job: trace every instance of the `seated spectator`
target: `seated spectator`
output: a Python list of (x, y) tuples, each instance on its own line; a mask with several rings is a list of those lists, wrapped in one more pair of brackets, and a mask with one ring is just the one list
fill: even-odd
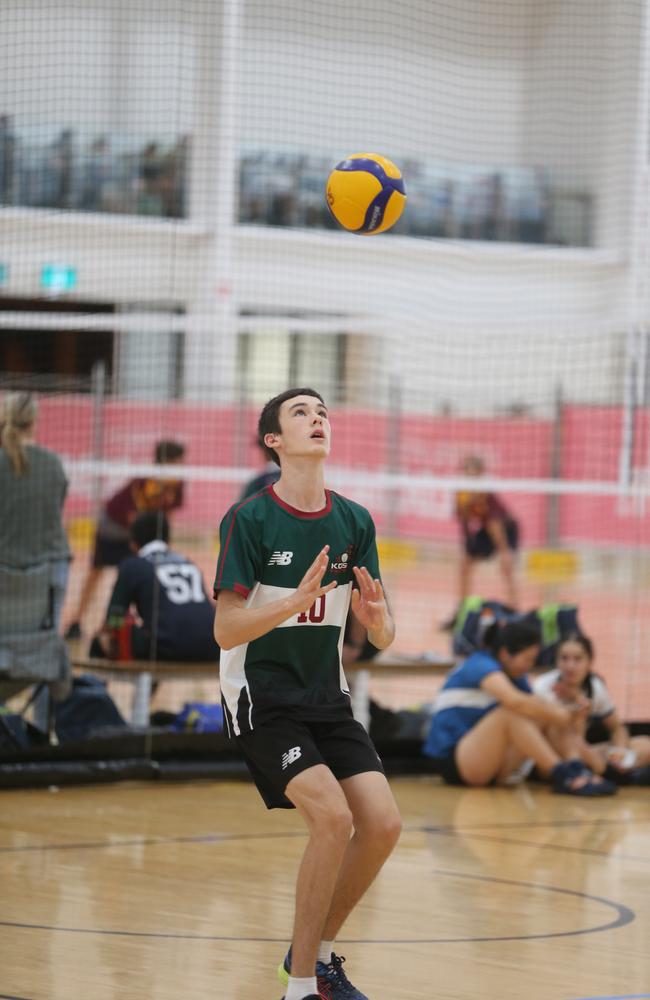
[(141, 186), (138, 202), (138, 214), (157, 215), (163, 215), (163, 205), (161, 180), (164, 168), (162, 156), (157, 143), (151, 142), (146, 144), (140, 155), (140, 165), (139, 170)]
[[(201, 661), (218, 660), (219, 649), (213, 637), (214, 606), (207, 594), (199, 568), (187, 558), (169, 549), (169, 523), (161, 511), (140, 514), (131, 525), (130, 535), (133, 554), (119, 565), (118, 577), (108, 607), (104, 629), (91, 645), (91, 655), (104, 655), (120, 659), (145, 659)], [(137, 611), (139, 622), (135, 622), (131, 614), (132, 607)]]
[(14, 186), (16, 159), (16, 136), (13, 125), (13, 120), (10, 115), (3, 113), (0, 117), (0, 205), (11, 205), (14, 201)]
[(104, 137), (99, 137), (93, 141), (84, 162), (80, 208), (87, 211), (102, 211), (106, 209), (106, 201), (105, 196), (112, 180), (112, 159), (108, 140)]
[(533, 689), (536, 695), (552, 704), (570, 707), (583, 699), (588, 701), (588, 712), (581, 716), (581, 723), (576, 735), (576, 753), (597, 774), (627, 773), (634, 769), (650, 765), (650, 737), (643, 735), (632, 737), (620, 718), (603, 679), (593, 671), (594, 649), (591, 640), (582, 634), (574, 634), (562, 640), (557, 648), (556, 667), (533, 680)]
[(561, 733), (578, 725), (588, 703), (582, 698), (570, 708), (548, 702), (532, 693), (526, 674), (533, 666), (540, 650), (539, 631), (526, 623), (509, 623), (502, 627), (496, 624), (487, 630), (484, 639), (486, 649), (472, 654), (447, 677), (434, 703), (430, 732), (423, 749), (424, 753), (435, 760), (437, 769), (447, 783), (480, 787), (495, 784), (508, 784), (524, 758), (532, 759), (542, 777), (551, 779), (555, 792), (584, 796), (612, 794), (617, 786), (595, 775), (577, 758), (566, 759), (552, 744), (542, 729), (552, 725)]
[[(82, 620), (90, 604), (104, 569), (117, 566), (130, 555), (129, 529), (132, 522), (139, 513), (147, 511), (160, 511), (167, 513), (182, 506), (183, 500), (183, 483), (180, 479), (136, 478), (126, 484), (107, 501), (101, 512), (96, 532), (92, 566), (83, 585), (79, 605), (75, 616), (66, 633), (68, 639), (80, 638)], [(156, 444), (154, 452), (154, 464), (175, 464), (183, 462), (185, 450), (183, 444), (163, 439)]]

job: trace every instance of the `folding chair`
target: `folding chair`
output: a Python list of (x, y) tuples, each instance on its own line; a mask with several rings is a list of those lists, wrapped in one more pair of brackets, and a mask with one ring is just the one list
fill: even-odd
[[(53, 733), (53, 703), (67, 697), (71, 688), (71, 668), (65, 643), (55, 627), (53, 617), (53, 590), (51, 564), (45, 563), (22, 570), (0, 565), (0, 703), (27, 688), (36, 687), (23, 710), (23, 714), (43, 689), (48, 689), (48, 737)], [(0, 714), (0, 724), (7, 733), (8, 727), (3, 722)]]

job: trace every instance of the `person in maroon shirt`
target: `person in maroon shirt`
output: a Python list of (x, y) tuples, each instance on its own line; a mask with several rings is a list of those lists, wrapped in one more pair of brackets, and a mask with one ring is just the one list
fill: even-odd
[[(179, 479), (137, 478), (129, 481), (108, 499), (101, 511), (96, 531), (92, 564), (84, 582), (77, 612), (67, 629), (66, 638), (75, 639), (81, 637), (81, 622), (90, 604), (104, 568), (115, 567), (132, 554), (129, 539), (131, 524), (137, 515), (145, 512), (160, 511), (166, 514), (183, 505), (183, 482)], [(154, 463), (166, 465), (183, 463), (185, 447), (176, 441), (164, 440), (157, 442), (154, 451)]]
[[(507, 603), (515, 610), (518, 606), (518, 594), (515, 576), (514, 554), (518, 548), (519, 534), (517, 522), (500, 499), (493, 493), (485, 491), (461, 491), (456, 496), (456, 515), (460, 524), (463, 548), (459, 565), (459, 607), (470, 593), (473, 573), (477, 563), (489, 559), (496, 554), (498, 558), (500, 571), (504, 582)], [(481, 457), (469, 454), (462, 462), (461, 470), (464, 475), (481, 477), (485, 471), (485, 464)], [(456, 617), (456, 612), (444, 623), (442, 627), (449, 630), (453, 629)]]

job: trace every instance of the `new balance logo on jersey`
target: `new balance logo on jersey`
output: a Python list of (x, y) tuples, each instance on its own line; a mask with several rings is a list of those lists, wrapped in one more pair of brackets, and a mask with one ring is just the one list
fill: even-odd
[(281, 762), (283, 771), (288, 766), (296, 762), (301, 756), (301, 748), (299, 747), (292, 748), (282, 755)]
[(291, 563), (293, 555), (293, 551), (274, 551), (267, 565), (270, 566), (276, 565), (281, 566), (285, 566)]

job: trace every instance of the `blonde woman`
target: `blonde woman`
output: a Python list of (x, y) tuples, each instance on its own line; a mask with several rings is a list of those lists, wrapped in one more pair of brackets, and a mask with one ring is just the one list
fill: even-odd
[(60, 458), (53, 452), (36, 444), (37, 404), (29, 392), (14, 392), (4, 396), (0, 425), (0, 564), (15, 569), (24, 569), (47, 562), (51, 563), (54, 592), (53, 613), (54, 623), (58, 626), (65, 595), (71, 555), (62, 521), (62, 511), (67, 489), (67, 481)]

